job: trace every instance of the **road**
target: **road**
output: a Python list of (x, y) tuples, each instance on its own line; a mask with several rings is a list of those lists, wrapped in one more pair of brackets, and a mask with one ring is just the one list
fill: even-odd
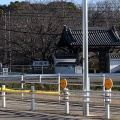
[[(90, 115), (88, 116), (83, 116), (83, 108), (81, 104), (78, 104), (70, 103), (70, 114), (65, 114), (65, 112), (64, 107), (65, 107), (63, 103), (55, 102), (44, 102), (36, 101), (35, 106), (35, 111), (32, 111), (30, 110), (31, 106), (31, 102), (27, 100), (16, 100), (12, 98), (13, 99), (8, 98), (6, 104), (6, 108), (4, 108), (0, 107), (0, 120), (35, 120), (94, 120), (104, 120), (105, 118), (105, 110), (104, 112), (105, 107), (101, 104), (102, 105), (98, 105), (90, 104)], [(119, 120), (120, 116), (120, 108), (118, 103), (118, 106), (111, 105), (110, 108), (110, 116), (111, 120)], [(1, 104), (1, 100), (0, 102)]]
[[(77, 117), (73, 116), (63, 115), (58, 115), (48, 114), (35, 112), (23, 111), (19, 111), (8, 109), (2, 109), (4, 108), (0, 109), (0, 120), (17, 120), (15, 119), (20, 120), (93, 120), (90, 118), (86, 117), (86, 118), (82, 116)], [(95, 120), (101, 120), (99, 119), (95, 118), (97, 119)]]

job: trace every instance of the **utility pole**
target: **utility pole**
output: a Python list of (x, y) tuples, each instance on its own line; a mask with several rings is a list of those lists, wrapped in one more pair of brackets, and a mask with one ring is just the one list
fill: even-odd
[(6, 29), (7, 21), (6, 16), (6, 12), (4, 15), (5, 24), (4, 29), (5, 27), (5, 33), (4, 46), (4, 61), (6, 64), (7, 60), (7, 42)]
[(84, 96), (83, 111), (83, 115), (88, 116), (89, 114), (89, 92), (88, 92), (90, 89), (90, 83), (88, 73), (88, 1), (86, 0), (81, 1), (84, 3), (82, 3), (83, 5), (83, 86)]
[(11, 20), (10, 15), (10, 10), (9, 13), (9, 34), (8, 32), (9, 36), (8, 42), (9, 44), (8, 43), (9, 51), (9, 61), (10, 73), (11, 71), (11, 36), (10, 33), (11, 35), (10, 31), (10, 27), (11, 29), (10, 25), (11, 27), (10, 21), (11, 23), (10, 18)]

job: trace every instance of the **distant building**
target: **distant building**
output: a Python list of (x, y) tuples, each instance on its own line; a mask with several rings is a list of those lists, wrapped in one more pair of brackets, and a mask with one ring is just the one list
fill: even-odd
[(75, 74), (82, 73), (82, 66), (78, 65), (77, 66), (76, 60), (76, 56), (74, 55), (66, 55), (68, 54), (64, 55), (65, 54), (61, 55), (56, 55), (54, 58), (54, 71), (55, 73), (68, 74)]

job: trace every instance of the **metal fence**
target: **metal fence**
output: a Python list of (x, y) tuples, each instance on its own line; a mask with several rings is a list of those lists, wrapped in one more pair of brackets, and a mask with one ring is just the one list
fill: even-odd
[[(70, 72), (70, 71), (75, 72), (75, 67), (76, 69), (77, 63), (76, 65), (74, 64), (69, 65), (69, 64), (56, 65), (52, 64), (52, 65), (45, 66), (41, 66), (35, 67), (32, 65), (11, 65), (11, 67), (8, 67), (8, 72), (9, 70), (8, 74), (14, 73), (12, 74), (16, 73), (25, 74), (32, 74), (30, 73), (39, 74), (54, 74), (57, 68), (58, 67), (60, 69), (66, 70)], [(92, 73), (96, 73), (100, 72), (97, 68), (89, 67), (89, 72)]]
[[(37, 110), (41, 112), (55, 113), (60, 114), (64, 113), (66, 114), (79, 115), (83, 115), (83, 104), (87, 103), (89, 104), (89, 108), (90, 114), (94, 115), (98, 115), (100, 117), (108, 119), (111, 118), (115, 118), (120, 117), (119, 113), (120, 111), (120, 92), (119, 94), (120, 87), (119, 83), (120, 74), (104, 74), (100, 73), (102, 74), (89, 74), (90, 84), (90, 91), (88, 91), (83, 91), (83, 83), (82, 74), (35, 74), (13, 75), (0, 75), (1, 91), (1, 99), (2, 107), (10, 108), (20, 110), (33, 110), (31, 111)], [(113, 85), (112, 89), (108, 90), (106, 90), (104, 85), (105, 81), (108, 77), (112, 79), (113, 81)], [(63, 89), (60, 86), (60, 80), (64, 77), (67, 81), (67, 88)], [(6, 85), (11, 83), (15, 84), (13, 83), (20, 84), (20, 87), (18, 88), (13, 87), (12, 89), (8, 89)], [(36, 85), (40, 88), (36, 90)], [(47, 89), (45, 88), (49, 86), (51, 85), (52, 86)], [(90, 95), (86, 96), (85, 92), (86, 92)], [(29, 86), (28, 89), (26, 89), (26, 86)]]

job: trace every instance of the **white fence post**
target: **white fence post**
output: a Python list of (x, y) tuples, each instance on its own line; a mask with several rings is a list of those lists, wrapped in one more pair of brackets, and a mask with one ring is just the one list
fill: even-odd
[(41, 84), (41, 75), (39, 75), (39, 81)]
[(2, 85), (2, 107), (6, 107), (6, 95), (5, 97), (6, 94), (4, 90), (5, 90), (5, 85)]
[[(84, 103), (83, 104), (83, 115), (88, 116), (89, 114), (89, 109), (90, 95), (90, 78), (88, 76), (88, 82), (87, 83), (86, 90), (84, 90), (84, 84), (83, 85), (84, 98), (83, 99)], [(84, 83), (84, 81), (82, 82)]]
[(58, 95), (59, 98), (58, 99), (60, 102), (60, 72), (58, 75), (58, 91), (59, 97)]
[(105, 91), (105, 84), (104, 86), (105, 82), (105, 74), (101, 75), (103, 76), (103, 94)]
[(105, 90), (105, 119), (110, 119), (110, 102), (111, 101), (110, 98), (111, 100), (110, 95), (111, 97), (110, 93), (111, 95), (110, 90)]
[[(21, 90), (23, 90), (24, 86), (23, 79), (24, 81), (24, 78), (22, 74), (21, 76)], [(24, 93), (20, 94), (22, 95), (22, 100), (24, 96)]]
[[(105, 96), (105, 74), (102, 75), (103, 78), (103, 94), (102, 93), (104, 99), (103, 100), (104, 100), (104, 103), (105, 103), (105, 98), (104, 97)], [(105, 104), (104, 105), (105, 105)]]
[(34, 111), (35, 109), (35, 101), (34, 90), (35, 90), (34, 86), (31, 86), (31, 110)]
[(65, 113), (68, 114), (69, 114), (69, 101), (68, 92), (68, 88), (64, 88), (63, 90), (64, 96), (63, 100), (65, 100)]

